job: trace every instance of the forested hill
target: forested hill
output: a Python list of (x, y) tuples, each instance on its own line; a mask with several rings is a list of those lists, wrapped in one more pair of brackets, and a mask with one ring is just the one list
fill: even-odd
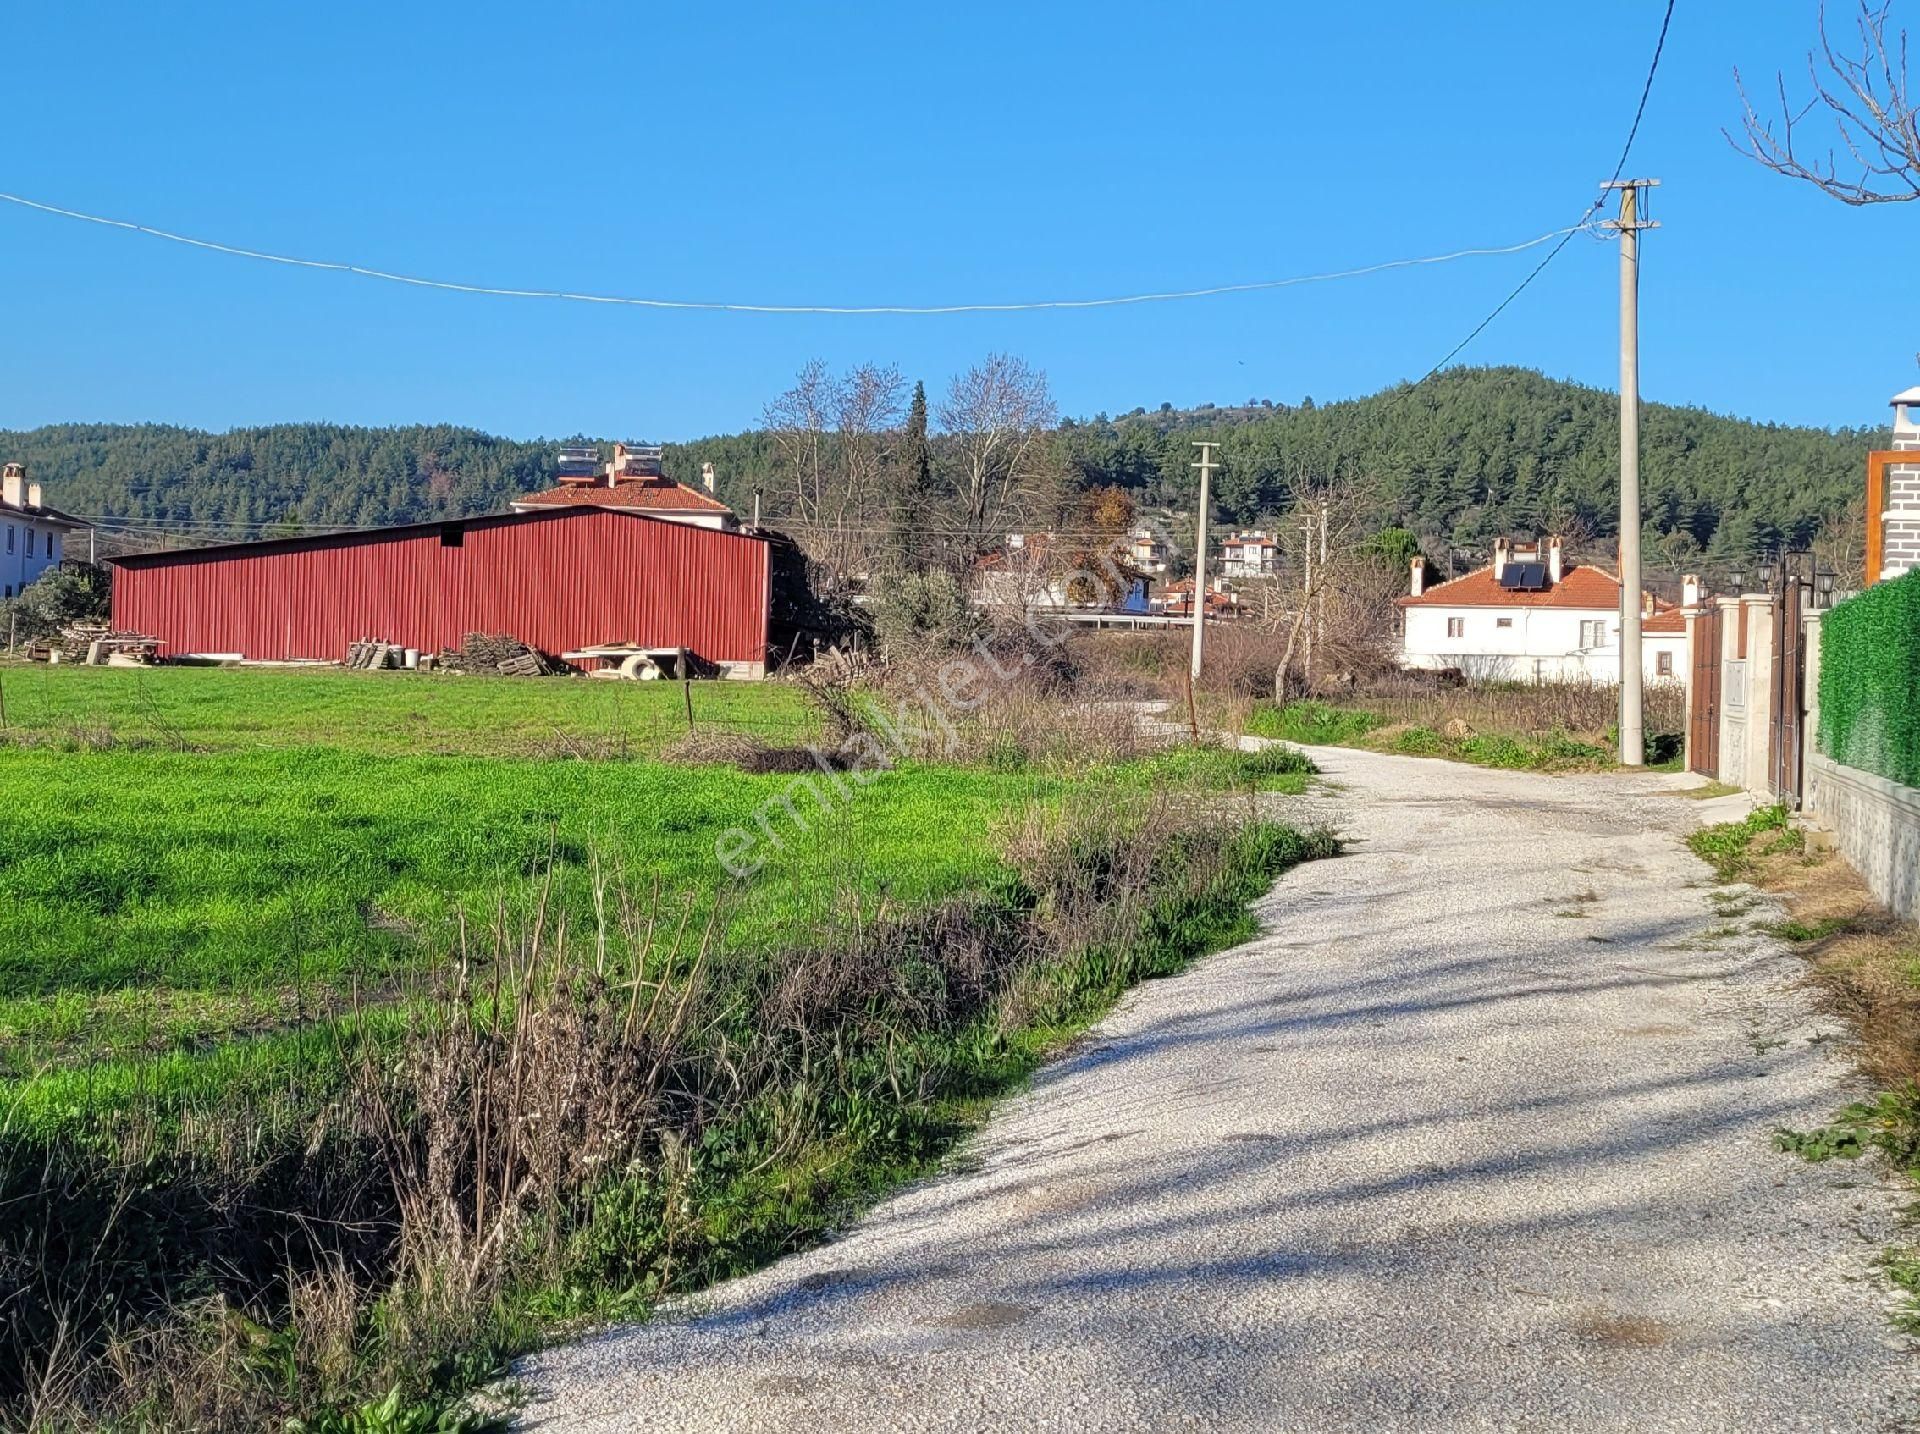
[[(1478, 545), (1500, 532), (1583, 531), (1599, 538), (1617, 532), (1618, 396), (1516, 368), (1452, 369), (1416, 387), (1405, 384), (1366, 398), (1330, 403), (1150, 412), (1065, 426), (1062, 436), (1086, 481), (1124, 483), (1156, 502), (1178, 502), (1191, 492), (1192, 439), (1219, 437), (1225, 466), (1215, 480), (1217, 498), (1227, 518), (1246, 520), (1285, 509), (1290, 485), (1348, 471), (1378, 483), (1389, 515), (1427, 537)], [(1758, 423), (1651, 402), (1642, 411), (1642, 483), (1648, 529), (1726, 557), (1743, 556), (1781, 541), (1804, 543), (1823, 522), (1841, 515), (1864, 491), (1864, 454), (1886, 437), (1871, 430), (1836, 431)]]
[[(1062, 424), (1056, 450), (1082, 484), (1123, 484), (1147, 505), (1182, 506), (1192, 498), (1191, 439), (1210, 435), (1222, 441), (1225, 466), (1215, 483), (1222, 518), (1244, 523), (1285, 510), (1292, 484), (1346, 471), (1373, 479), (1382, 489), (1384, 514), (1434, 539), (1478, 544), (1496, 532), (1554, 529), (1612, 533), (1619, 411), (1614, 395), (1514, 368), (1453, 369), (1421, 385), (1342, 402), (1157, 411)], [(497, 511), (516, 495), (550, 485), (557, 440), (520, 442), (453, 427), (360, 428), (325, 424), (287, 424), (215, 434), (167, 426), (63, 425), (0, 434), (0, 458), (25, 461), (53, 504), (77, 514), (208, 525), (372, 525)], [(1643, 474), (1650, 528), (1682, 545), (1726, 556), (1752, 551), (1782, 538), (1804, 542), (1822, 520), (1840, 513), (1861, 491), (1864, 456), (1877, 434), (1764, 425), (1668, 405), (1648, 404), (1643, 416)], [(702, 459), (716, 463), (722, 496), (744, 510), (760, 485), (775, 513), (780, 489), (773, 446), (763, 434), (746, 433), (667, 447), (667, 471), (695, 483)]]

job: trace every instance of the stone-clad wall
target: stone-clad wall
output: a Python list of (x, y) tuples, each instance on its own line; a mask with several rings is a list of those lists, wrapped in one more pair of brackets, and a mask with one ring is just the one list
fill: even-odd
[(1805, 759), (1808, 790), (1807, 810), (1834, 833), (1839, 849), (1883, 903), (1905, 919), (1920, 917), (1920, 790), (1901, 786), (1878, 776), (1842, 766), (1811, 751)]

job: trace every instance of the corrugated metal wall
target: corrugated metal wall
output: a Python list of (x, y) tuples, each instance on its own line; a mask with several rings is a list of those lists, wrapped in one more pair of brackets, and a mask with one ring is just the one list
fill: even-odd
[(253, 659), (343, 658), (349, 642), (370, 637), (431, 650), (458, 645), (467, 632), (506, 633), (551, 654), (610, 641), (685, 648), (709, 662), (760, 662), (766, 657), (769, 563), (767, 542), (708, 529), (608, 512), (578, 511), (484, 518), (427, 529), (411, 528), (136, 558), (118, 568), (113, 587), (113, 623), (163, 639), (162, 655), (237, 652)]

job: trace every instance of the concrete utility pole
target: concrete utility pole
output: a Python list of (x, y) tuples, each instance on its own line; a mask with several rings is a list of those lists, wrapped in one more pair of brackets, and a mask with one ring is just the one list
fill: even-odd
[(1621, 243), (1620, 288), (1620, 645), (1619, 760), (1624, 767), (1644, 765), (1642, 634), (1642, 573), (1640, 538), (1638, 327), (1639, 230), (1658, 226), (1642, 217), (1641, 191), (1659, 185), (1657, 178), (1612, 181), (1602, 187), (1620, 192), (1620, 217), (1604, 225), (1619, 232)]
[(1196, 681), (1201, 675), (1203, 659), (1206, 598), (1206, 570), (1211, 473), (1218, 465), (1211, 454), (1215, 444), (1209, 441), (1195, 441), (1194, 445), (1201, 450), (1201, 460), (1190, 465), (1200, 471), (1200, 486), (1197, 517), (1196, 557), (1194, 574), (1193, 625), (1190, 676)]

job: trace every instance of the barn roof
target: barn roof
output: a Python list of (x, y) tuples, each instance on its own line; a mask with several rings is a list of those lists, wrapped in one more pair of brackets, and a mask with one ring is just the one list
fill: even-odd
[[(683, 528), (688, 525), (622, 508), (581, 506), (548, 508), (421, 523), (357, 529), (274, 539), (227, 543), (118, 556), (107, 559), (115, 566), (138, 569), (212, 557), (239, 557), (344, 546), (433, 533), (463, 533), (477, 527), (559, 522), (598, 515), (620, 520)], [(700, 529), (714, 538), (773, 543), (772, 534), (724, 529)]]

